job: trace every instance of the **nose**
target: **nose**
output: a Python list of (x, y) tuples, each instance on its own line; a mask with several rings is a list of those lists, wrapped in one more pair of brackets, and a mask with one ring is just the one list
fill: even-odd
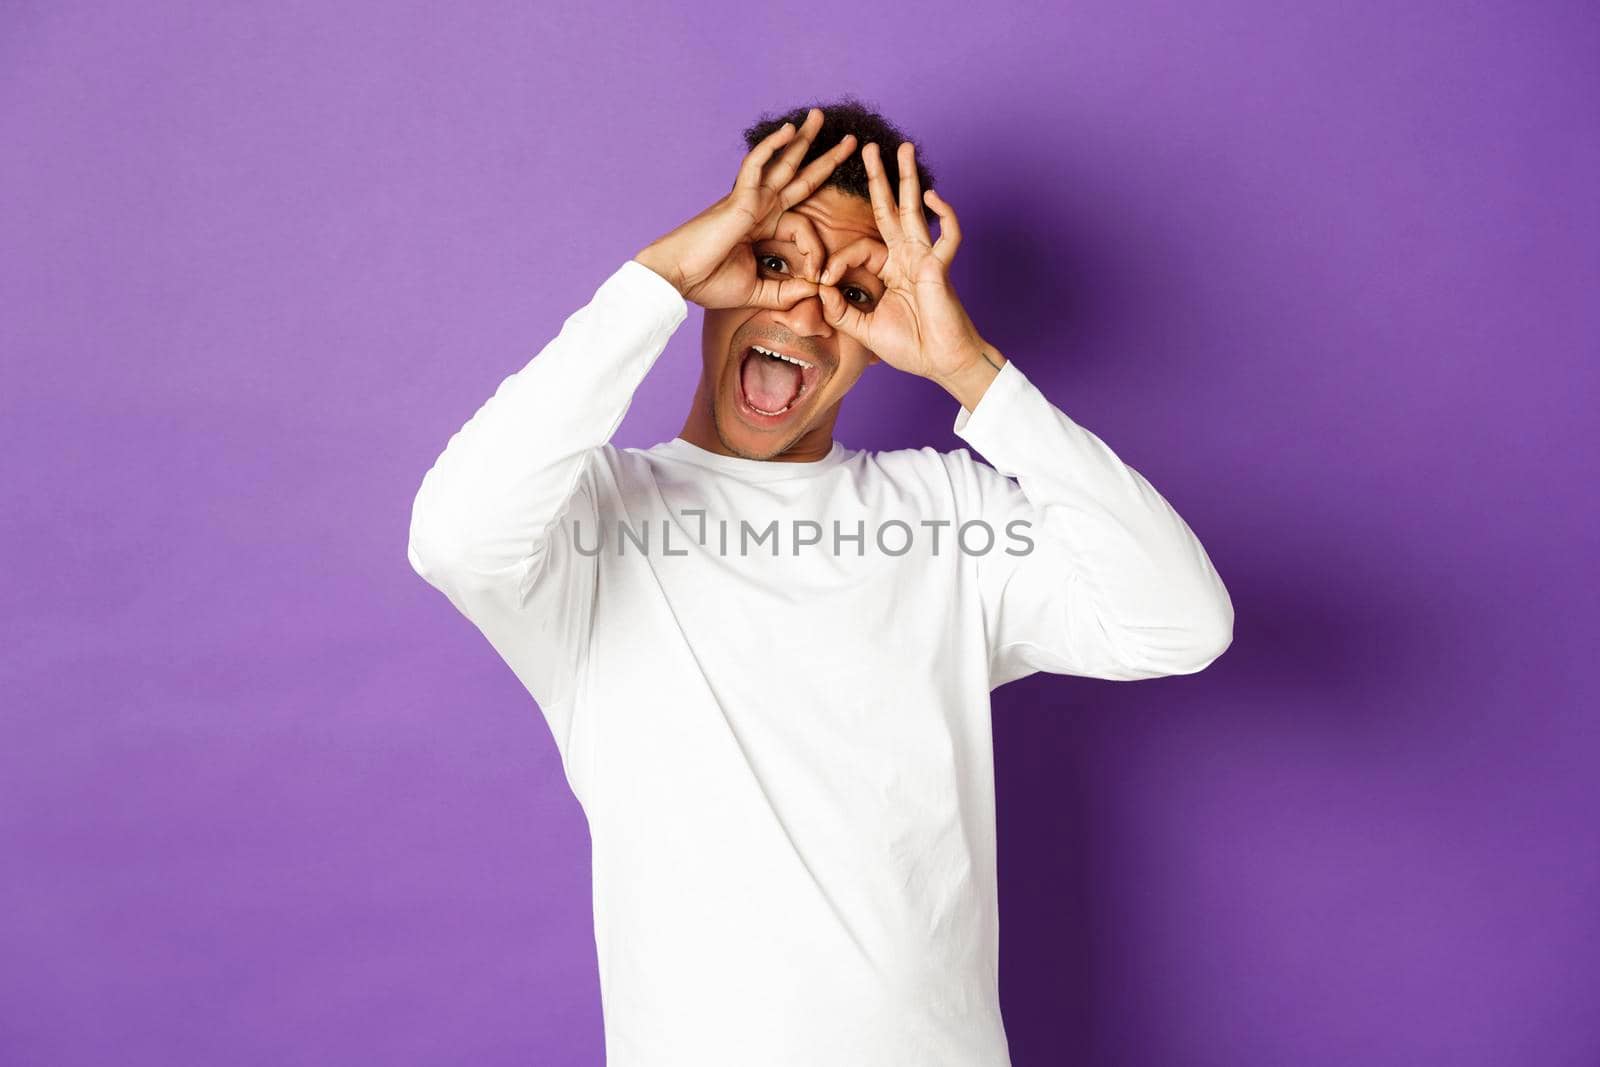
[(832, 336), (833, 328), (826, 323), (820, 297), (813, 295), (800, 300), (788, 309), (776, 309), (771, 312), (772, 320), (786, 327), (797, 336), (825, 339)]

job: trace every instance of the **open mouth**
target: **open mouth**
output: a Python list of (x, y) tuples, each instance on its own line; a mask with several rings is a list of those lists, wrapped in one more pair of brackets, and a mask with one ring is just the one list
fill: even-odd
[(821, 373), (818, 363), (791, 353), (761, 345), (749, 345), (742, 353), (738, 370), (738, 388), (740, 404), (746, 415), (758, 424), (775, 424), (796, 409), (814, 389)]

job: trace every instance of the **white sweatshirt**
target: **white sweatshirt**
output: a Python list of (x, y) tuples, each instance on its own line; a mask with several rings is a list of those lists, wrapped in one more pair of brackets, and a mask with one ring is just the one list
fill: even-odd
[(1233, 606), (1201, 543), (1158, 492), (1093, 434), (1056, 409), (1009, 360), (972, 411), (959, 409), (953, 430), (994, 465), (929, 447), (872, 453), (839, 445), (817, 462), (758, 461), (712, 453), (678, 438), (642, 450), (609, 444), (641, 381), (688, 312), (684, 298), (663, 278), (631, 259), (450, 440), (415, 497), (408, 548), (410, 564), (482, 631), (540, 705), (591, 830), (594, 919), (608, 1067), (1008, 1067), (998, 996), (998, 929), (990, 690), (1038, 671), (1124, 681), (1200, 671), (1231, 643)]

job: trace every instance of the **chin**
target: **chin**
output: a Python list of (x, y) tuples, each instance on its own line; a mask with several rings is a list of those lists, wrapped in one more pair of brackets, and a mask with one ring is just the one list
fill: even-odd
[(784, 454), (801, 438), (809, 427), (808, 423), (797, 421), (776, 429), (753, 430), (736, 410), (739, 402), (731, 397), (725, 397), (718, 401), (715, 422), (718, 435), (725, 447), (743, 459), (770, 460)]

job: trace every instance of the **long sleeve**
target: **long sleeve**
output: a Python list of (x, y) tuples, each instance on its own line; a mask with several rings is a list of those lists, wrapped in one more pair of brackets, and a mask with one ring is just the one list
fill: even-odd
[(484, 633), (546, 712), (564, 754), (569, 717), (552, 714), (567, 699), (586, 647), (592, 613), (596, 556), (575, 550), (571, 525), (580, 524), (584, 545), (593, 545), (598, 532), (592, 466), (627, 412), (635, 390), (687, 313), (687, 303), (665, 279), (630, 259), (599, 286), (589, 303), (567, 317), (559, 333), (523, 367), (508, 377), (450, 441), (423, 479), (412, 508), (407, 554), (413, 570), (441, 592)]
[[(1115, 680), (1131, 680), (1199, 672), (1221, 655), (1232, 641), (1233, 609), (1229, 595), (1200, 542), (1180, 516), (1141, 474), (1121, 461), (1103, 441), (1052, 405), (1014, 363), (1008, 360), (972, 411), (960, 409), (952, 430), (981, 453), (993, 467), (974, 461), (964, 448), (950, 454), (961, 458), (968, 516), (978, 516), (994, 530), (996, 547), (975, 557), (990, 651), (992, 688), (1039, 671)], [(1030, 524), (1008, 537), (1009, 524), (1018, 519)], [(1024, 552), (1021, 537), (1032, 539), (1032, 550)]]

